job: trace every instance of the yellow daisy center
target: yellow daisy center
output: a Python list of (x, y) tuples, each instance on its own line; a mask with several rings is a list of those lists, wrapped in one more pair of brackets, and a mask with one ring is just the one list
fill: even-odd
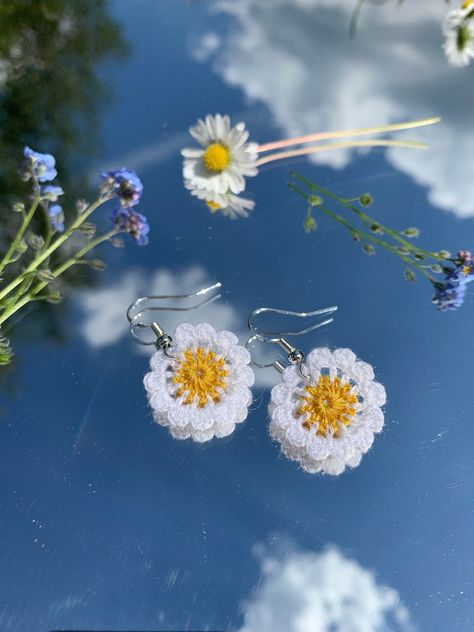
[(297, 412), (298, 416), (307, 415), (307, 420), (302, 424), (305, 429), (310, 430), (313, 425), (317, 425), (317, 434), (324, 436), (330, 434), (337, 436), (340, 430), (340, 422), (346, 426), (350, 425), (351, 419), (356, 413), (355, 405), (358, 400), (350, 384), (342, 383), (339, 377), (332, 379), (327, 375), (322, 375), (314, 386), (306, 386), (303, 394), (300, 398), (301, 405)]
[(464, 266), (462, 271), (465, 276), (468, 276), (471, 272), (471, 267), (469, 266)]
[(210, 210), (214, 213), (221, 209), (221, 206), (217, 203), (213, 201), (206, 201), (206, 203)]
[(230, 164), (230, 154), (228, 148), (219, 143), (213, 143), (206, 148), (203, 155), (203, 161), (207, 170), (213, 173), (220, 173)]
[(474, 0), (464, 0), (461, 6), (461, 9), (465, 9), (469, 7), (470, 5), (474, 3)]
[(176, 397), (186, 396), (182, 404), (187, 405), (191, 404), (196, 400), (199, 408), (205, 407), (209, 402), (209, 397), (216, 405), (220, 400), (220, 390), (225, 390), (228, 372), (225, 368), (225, 360), (213, 351), (199, 347), (195, 350), (186, 350), (179, 360), (173, 378), (173, 383), (177, 385)]

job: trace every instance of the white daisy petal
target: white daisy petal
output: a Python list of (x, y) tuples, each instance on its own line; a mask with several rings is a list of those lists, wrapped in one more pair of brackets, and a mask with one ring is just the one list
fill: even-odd
[(443, 46), (444, 51), (449, 63), (454, 66), (462, 67), (468, 65), (474, 57), (474, 19), (471, 15), (474, 10), (474, 5), (471, 4), (463, 9), (459, 9), (452, 11), (447, 15), (443, 28), (445, 39)]
[(194, 139), (201, 145), (202, 149), (185, 148), (181, 152), (184, 158), (183, 167), (183, 175), (186, 187), (192, 191), (202, 191), (214, 195), (226, 195), (230, 193), (237, 195), (245, 190), (245, 178), (257, 175), (258, 171), (256, 163), (258, 156), (255, 143), (247, 143), (249, 133), (245, 129), (245, 125), (241, 123), (232, 128), (229, 117), (216, 114), (215, 116), (207, 115), (204, 121), (200, 120), (189, 130)]

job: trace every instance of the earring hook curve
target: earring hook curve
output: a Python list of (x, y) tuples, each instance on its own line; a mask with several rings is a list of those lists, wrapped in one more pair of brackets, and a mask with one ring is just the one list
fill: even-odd
[[(189, 306), (165, 305), (147, 305), (147, 303), (164, 300), (181, 300), (203, 296), (222, 287), (222, 283), (216, 281), (216, 283), (187, 294), (165, 295), (150, 295), (137, 298), (128, 308), (126, 314), (128, 320), (130, 324), (129, 330), (132, 338), (139, 344), (144, 345), (155, 345), (159, 348), (164, 350), (166, 355), (172, 356), (167, 353), (172, 343), (172, 339), (156, 321), (148, 322), (143, 321), (144, 314), (148, 312), (162, 311), (185, 312), (201, 308), (219, 299), (222, 295), (219, 293), (200, 301), (193, 305)], [(157, 341), (147, 341), (139, 336), (137, 330), (150, 328), (157, 336)], [(138, 312), (134, 313), (137, 308), (141, 308)]]

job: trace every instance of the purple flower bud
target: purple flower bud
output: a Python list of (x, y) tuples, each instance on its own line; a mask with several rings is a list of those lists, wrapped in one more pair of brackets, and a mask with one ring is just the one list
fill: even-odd
[(138, 176), (134, 171), (123, 168), (121, 169), (102, 173), (101, 177), (104, 181), (105, 189), (111, 193), (115, 193), (120, 199), (121, 204), (125, 207), (133, 206), (139, 203), (143, 190), (143, 186)]

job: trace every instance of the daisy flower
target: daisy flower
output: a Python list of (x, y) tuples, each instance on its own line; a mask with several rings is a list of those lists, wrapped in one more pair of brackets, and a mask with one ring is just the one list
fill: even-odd
[(188, 130), (202, 148), (184, 148), (181, 153), (184, 158), (183, 169), (183, 175), (187, 188), (206, 191), (211, 194), (225, 194), (229, 193), (237, 194), (245, 190), (245, 176), (257, 176), (257, 144), (247, 142), (249, 135), (244, 123), (239, 123), (231, 128), (230, 117), (217, 114), (213, 116), (209, 115), (203, 120), (199, 119), (196, 125)]
[(215, 437), (223, 437), (231, 434), (237, 424), (245, 421), (252, 398), (250, 388), (254, 381), (254, 373), (249, 366), (251, 354), (243, 347), (238, 345), (238, 338), (229, 331), (216, 332), (209, 324), (180, 324), (175, 331), (172, 357), (167, 356), (162, 349), (155, 352), (150, 361), (151, 371), (145, 375), (144, 382), (155, 421), (168, 428), (173, 437), (180, 439), (190, 438), (203, 443)]
[(191, 194), (206, 203), (211, 213), (215, 213), (219, 211), (224, 215), (232, 219), (245, 218), (249, 216), (249, 212), (253, 210), (256, 204), (251, 200), (237, 196), (229, 192), (225, 194), (210, 194), (206, 191), (200, 190), (191, 190)]
[(290, 366), (283, 371), (281, 383), (272, 389), (269, 410), (271, 419), (269, 431), (272, 438), (281, 444), (282, 451), (289, 459), (297, 461), (306, 472), (313, 473), (320, 472), (335, 475), (341, 474), (347, 466), (354, 467), (359, 464), (362, 456), (372, 445), (375, 433), (381, 432), (384, 423), (383, 406), (386, 400), (384, 387), (375, 381), (372, 366), (357, 359), (350, 349), (337, 349), (332, 352), (326, 348), (316, 348), (308, 355), (306, 360), (301, 366), (302, 375), (297, 366)]
[(474, 19), (466, 18), (466, 12), (470, 13), (472, 10), (472, 6), (465, 9), (460, 9), (449, 13), (444, 24), (444, 30), (445, 40), (443, 47), (446, 57), (451, 65), (460, 67), (468, 65), (474, 56)]

